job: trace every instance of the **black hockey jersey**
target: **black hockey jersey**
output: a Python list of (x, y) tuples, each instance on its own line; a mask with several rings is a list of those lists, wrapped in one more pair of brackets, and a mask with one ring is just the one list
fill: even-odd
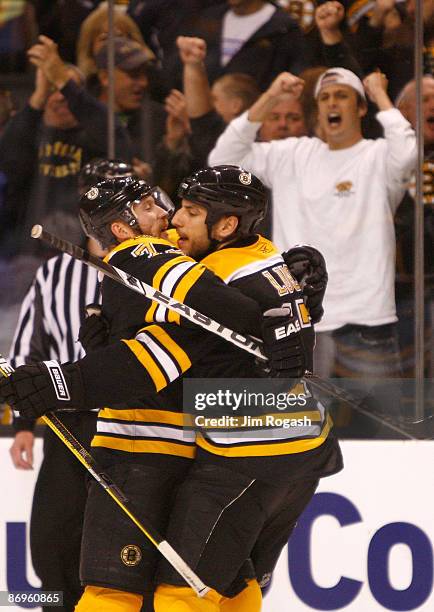
[[(106, 277), (102, 283), (103, 313), (109, 322), (112, 342), (125, 338), (117, 347), (120, 351), (114, 361), (106, 364), (105, 358), (111, 348), (88, 356), (87, 363), (91, 364), (89, 374), (86, 378), (88, 395), (98, 405), (110, 404), (99, 411), (96, 434), (91, 446), (129, 453), (153, 453), (191, 458), (195, 455), (195, 433), (188, 425), (182, 411), (182, 381), (179, 377), (191, 367), (191, 359), (197, 359), (203, 352), (203, 335), (196, 326), (156, 303)], [(240, 292), (227, 287), (203, 265), (186, 256), (168, 241), (148, 236), (142, 236), (121, 243), (106, 256), (106, 261), (152, 285), (167, 295), (211, 316), (220, 319), (221, 311), (231, 304), (230, 323), (240, 333), (252, 333), (259, 325), (261, 313), (257, 303)], [(142, 386), (128, 371), (131, 360), (136, 367)], [(185, 327), (190, 331), (181, 334), (183, 343), (190, 345), (187, 351), (177, 337), (177, 333)], [(172, 323), (166, 326), (153, 325), (154, 322)], [(103, 393), (99, 392), (99, 384), (106, 388)], [(84, 364), (82, 372), (89, 372)], [(227, 316), (224, 323), (229, 324)]]
[[(146, 256), (145, 272), (132, 265), (136, 275), (169, 294), (180, 296), (176, 291), (178, 277), (184, 282), (183, 299), (186, 303), (241, 333), (259, 334), (258, 305), (261, 312), (291, 300), (297, 310), (301, 327), (311, 325), (300, 288), (291, 275), (273, 244), (260, 236), (215, 251), (198, 264), (166, 243), (146, 237), (118, 246), (110, 261), (125, 269), (125, 263), (134, 258), (133, 251), (138, 248), (140, 253), (135, 259)], [(185, 372), (197, 377), (252, 377), (257, 370), (252, 356), (220, 339), (179, 320), (181, 325), (166, 324), (143, 326), (133, 340), (124, 340), (101, 354), (101, 362), (112, 375), (110, 380), (98, 379), (94, 356), (86, 357), (82, 362), (83, 378), (92, 384), (92, 402), (101, 403), (109, 398), (116, 402), (135, 397), (166, 388), (169, 394), (174, 381)], [(178, 386), (174, 403), (166, 400), (160, 407), (145, 408), (146, 413), (131, 409), (122, 413), (109, 408), (101, 412), (101, 419), (106, 427), (105, 434), (99, 431), (94, 443), (126, 450), (133, 449), (147, 451), (155, 446), (165, 450), (149, 452), (171, 452), (185, 444), (186, 431), (180, 405)], [(327, 439), (330, 423), (324, 409), (305, 389), (308, 400), (303, 415), (312, 422), (304, 428), (278, 431), (272, 440), (259, 429), (256, 437), (228, 437), (224, 441), (218, 433), (204, 429), (197, 438), (198, 445), (208, 452), (225, 457), (273, 457), (309, 451), (320, 446)], [(138, 317), (133, 326), (141, 320), (169, 321), (171, 316), (165, 307), (144, 305), (143, 299), (139, 296)], [(203, 264), (231, 286), (223, 290), (222, 284)], [(187, 447), (194, 454), (193, 431)], [(118, 261), (121, 252), (126, 257), (125, 261)], [(181, 276), (181, 266), (188, 267)], [(149, 250), (151, 245), (160, 255)], [(185, 441), (176, 440), (181, 435)]]

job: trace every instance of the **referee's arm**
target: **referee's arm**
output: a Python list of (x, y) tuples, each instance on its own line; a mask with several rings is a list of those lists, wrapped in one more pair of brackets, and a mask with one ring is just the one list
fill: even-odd
[[(11, 364), (15, 368), (21, 365), (34, 363), (46, 359), (49, 343), (49, 339), (44, 329), (43, 320), (43, 305), (40, 285), (36, 276), (23, 301), (11, 346), (9, 354)], [(24, 431), (33, 431), (35, 424), (35, 420), (22, 417), (17, 413), (13, 413), (13, 427), (15, 432)]]

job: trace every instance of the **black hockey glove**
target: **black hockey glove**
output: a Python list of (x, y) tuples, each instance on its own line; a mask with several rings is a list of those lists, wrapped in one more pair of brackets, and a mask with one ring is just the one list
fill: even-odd
[(108, 344), (110, 330), (107, 319), (102, 314), (102, 310), (100, 304), (91, 304), (86, 307), (86, 317), (80, 328), (78, 339), (87, 353), (107, 346)]
[(263, 350), (269, 361), (268, 365), (270, 369), (269, 376), (274, 377), (295, 379), (294, 384), (302, 377), (305, 372), (307, 367), (307, 363), (305, 351), (300, 330), (300, 324), (297, 317), (294, 316), (289, 308), (282, 307), (268, 310), (264, 313), (262, 325)]
[(316, 249), (306, 245), (295, 247), (281, 254), (291, 273), (301, 286), (305, 297), (305, 302), (313, 323), (318, 323), (321, 319), (324, 312), (322, 304), (327, 285), (328, 277), (325, 260), (321, 253)]
[(50, 411), (67, 408), (81, 410), (85, 409), (84, 404), (84, 389), (79, 366), (75, 364), (68, 364), (60, 365), (55, 360), (31, 365), (24, 365), (19, 367), (9, 377), (0, 379), (0, 400), (9, 404), (25, 418), (37, 418)]

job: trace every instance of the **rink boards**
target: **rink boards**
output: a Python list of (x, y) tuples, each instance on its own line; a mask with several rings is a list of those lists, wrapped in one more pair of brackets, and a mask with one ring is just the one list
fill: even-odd
[[(347, 441), (342, 444), (346, 468), (342, 473), (323, 481), (311, 504), (301, 519), (288, 548), (283, 551), (264, 601), (263, 612), (300, 612), (310, 610), (348, 610), (356, 612), (371, 612), (387, 610), (419, 610), (425, 612), (434, 610), (433, 578), (434, 506), (434, 442), (365, 441)], [(0, 507), (0, 590), (37, 590), (38, 582), (30, 563), (27, 530), (35, 472), (18, 471), (13, 468), (8, 453), (11, 439), (0, 437), (0, 489), (2, 496)], [(42, 441), (37, 439), (36, 464), (40, 462)], [(12, 606), (4, 609), (21, 610), (25, 608)]]

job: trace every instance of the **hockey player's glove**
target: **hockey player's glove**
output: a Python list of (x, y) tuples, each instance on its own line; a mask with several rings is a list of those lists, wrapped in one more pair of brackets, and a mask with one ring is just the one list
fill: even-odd
[(84, 389), (79, 366), (75, 364), (68, 364), (60, 365), (55, 360), (31, 365), (24, 365), (19, 367), (9, 377), (0, 379), (0, 400), (9, 404), (25, 418), (37, 418), (50, 411), (67, 408), (81, 410), (86, 409), (84, 405)]
[(269, 361), (268, 366), (270, 369), (269, 376), (283, 378), (294, 379), (294, 385), (303, 376), (307, 368), (307, 359), (299, 323), (298, 318), (293, 315), (290, 309), (282, 307), (268, 310), (264, 313), (262, 327), (263, 349)]
[(305, 297), (306, 307), (308, 308), (311, 319), (314, 324), (320, 321), (324, 312), (322, 304), (327, 285), (328, 277), (325, 260), (321, 253), (316, 249), (306, 245), (295, 247), (283, 253), (282, 256), (291, 273), (301, 286)]
[(107, 320), (102, 314), (100, 305), (96, 304), (91, 304), (86, 307), (87, 316), (80, 327), (78, 339), (87, 353), (97, 349), (103, 348), (108, 345), (109, 335), (109, 325)]

